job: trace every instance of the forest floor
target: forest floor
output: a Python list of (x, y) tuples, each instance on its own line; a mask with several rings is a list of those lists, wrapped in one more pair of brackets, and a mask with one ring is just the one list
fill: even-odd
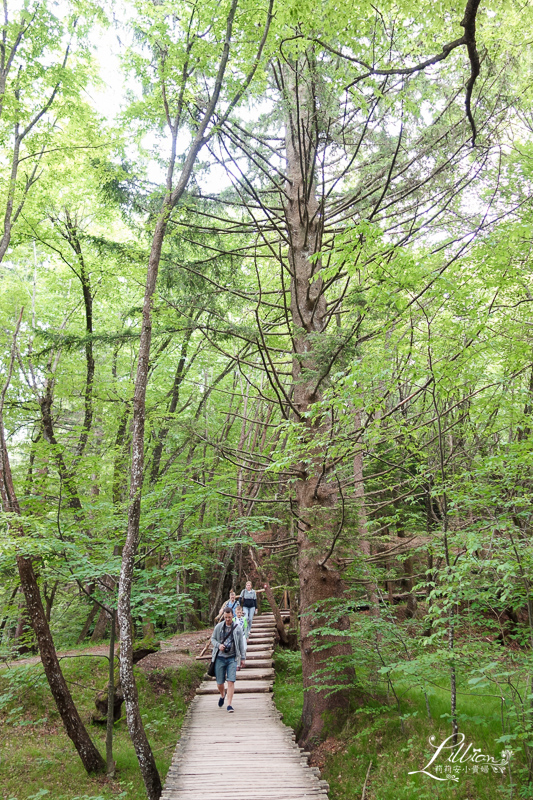
[[(189, 663), (201, 653), (206, 644), (210, 639), (212, 631), (210, 629), (177, 634), (166, 640), (161, 640), (161, 651), (147, 656), (139, 662), (139, 666), (147, 673), (156, 670), (162, 670), (183, 665)], [(59, 659), (86, 655), (107, 656), (109, 649), (109, 643), (101, 644), (84, 644), (74, 649), (70, 649), (58, 652)], [(41, 662), (40, 656), (31, 656), (26, 658), (6, 659), (0, 662), (0, 669), (24, 665), (34, 665)]]
[(161, 641), (161, 650), (145, 657), (137, 665), (147, 673), (156, 670), (162, 670), (187, 664), (200, 655), (206, 644), (211, 640), (212, 629), (177, 634), (167, 640)]
[[(417, 770), (422, 770), (434, 755), (435, 745), (428, 745), (430, 735), (440, 744), (450, 735), (449, 714), (449, 693), (433, 688), (430, 699), (432, 718), (428, 718), (423, 694), (417, 686), (398, 686), (401, 697), (401, 711), (386, 697), (385, 686), (381, 692), (376, 682), (376, 693), (355, 697), (337, 726), (327, 721), (325, 740), (311, 752), (310, 764), (321, 769), (321, 777), (329, 783), (329, 800), (417, 800), (490, 800), (533, 797), (524, 785), (520, 785), (522, 761), (518, 750), (513, 761), (513, 774), (494, 774), (484, 762), (475, 770), (471, 763), (453, 765), (457, 780), (443, 780), (447, 771), (453, 769), (443, 756), (442, 778), (437, 781), (424, 774), (412, 774)], [(498, 698), (476, 696), (471, 688), (460, 684), (459, 707), (460, 730), (465, 734), (466, 740), (485, 753), (497, 755), (503, 747), (499, 722)], [(296, 729), (300, 720), (303, 704), (303, 686), (300, 654), (278, 649), (275, 654), (274, 700), (285, 724)], [(432, 768), (439, 772), (440, 764)]]
[[(114, 756), (117, 766), (115, 779), (86, 774), (72, 745), (65, 735), (38, 657), (9, 660), (0, 671), (0, 800), (115, 800), (145, 800), (146, 795), (127, 728), (124, 714), (114, 727)], [(144, 726), (149, 738), (162, 780), (166, 776), (187, 708), (205, 671), (206, 662), (196, 659), (210, 638), (211, 629), (175, 635), (163, 642), (161, 651), (147, 656), (134, 667)], [(108, 643), (66, 649), (60, 652), (62, 669), (83, 721), (101, 752), (105, 753), (105, 727), (91, 723), (96, 693), (106, 687)]]

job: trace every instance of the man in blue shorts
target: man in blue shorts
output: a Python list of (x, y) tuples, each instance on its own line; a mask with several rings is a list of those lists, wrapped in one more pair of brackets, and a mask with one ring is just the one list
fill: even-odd
[(228, 705), (226, 710), (230, 713), (234, 711), (232, 704), (237, 669), (245, 666), (245, 648), (243, 638), (243, 632), (241, 626), (233, 622), (233, 609), (227, 605), (224, 610), (224, 619), (215, 626), (211, 639), (211, 643), (213, 648), (212, 661), (215, 661), (215, 675), (220, 697), (217, 703), (221, 709), (224, 705), (226, 693), (225, 688), (226, 679), (228, 687), (227, 691)]

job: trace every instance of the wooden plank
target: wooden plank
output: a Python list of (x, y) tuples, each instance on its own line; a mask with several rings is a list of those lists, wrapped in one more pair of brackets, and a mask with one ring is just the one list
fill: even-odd
[[(235, 694), (254, 692), (268, 692), (272, 691), (273, 681), (246, 681), (244, 680), (235, 682)], [(196, 693), (203, 695), (208, 694), (219, 694), (216, 683), (206, 683), (207, 684), (201, 684)]]
[(237, 673), (237, 680), (253, 680), (264, 679), (273, 680), (275, 676), (274, 670), (272, 668), (262, 669), (251, 669), (246, 668)]
[(248, 640), (248, 645), (255, 645), (253, 646), (262, 645), (267, 645), (273, 648), (274, 644), (274, 640), (273, 637), (268, 638), (266, 637), (254, 637), (250, 636)]
[(273, 650), (269, 651), (265, 651), (266, 655), (263, 655), (259, 652), (253, 652), (253, 651), (246, 655), (246, 661), (251, 660), (268, 660), (272, 661), (273, 657)]
[[(318, 779), (315, 769), (308, 766), (307, 757), (295, 743), (293, 731), (283, 725), (272, 699), (272, 650), (260, 641), (264, 636), (257, 631), (255, 637), (250, 636), (246, 668), (237, 673), (234, 704), (235, 714), (227, 714), (226, 705), (219, 709), (217, 701), (218, 691), (214, 680), (203, 681), (189, 708), (165, 783), (162, 800), (220, 800), (222, 786), (235, 786), (238, 793), (244, 793), (248, 800), (327, 800), (326, 784)], [(274, 640), (270, 635), (269, 644)]]

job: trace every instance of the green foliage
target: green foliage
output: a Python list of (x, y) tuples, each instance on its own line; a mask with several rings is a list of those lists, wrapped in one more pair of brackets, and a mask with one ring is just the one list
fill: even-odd
[[(427, 704), (423, 689), (410, 678), (398, 676), (397, 688), (400, 705), (385, 700), (385, 686), (368, 665), (360, 643), (360, 659), (365, 658), (365, 664), (359, 671), (359, 683), (366, 691), (359, 701), (359, 707), (346, 716), (342, 732), (331, 732), (324, 745), (319, 747), (316, 757), (320, 759), (322, 776), (330, 785), (329, 795), (332, 800), (350, 800), (360, 798), (368, 767), (372, 761), (368, 794), (387, 800), (407, 800), (413, 797), (434, 797), (467, 799), (472, 796), (485, 800), (509, 791), (509, 777), (480, 773), (462, 774), (457, 784), (437, 785), (435, 781), (421, 774), (411, 776), (407, 772), (422, 769), (434, 752), (428, 744), (431, 735), (438, 744), (450, 734), (447, 722), (447, 689), (433, 684), (429, 688), (429, 705), (432, 717), (428, 719)], [(472, 691), (466, 683), (459, 694), (461, 726), (468, 742), (472, 741), (481, 752), (497, 756), (506, 743), (501, 739), (501, 721), (498, 698), (490, 699), (484, 694), (481, 714), (479, 699), (472, 695)], [(277, 650), (276, 655), (276, 680), (274, 698), (286, 724), (296, 727), (299, 720), (298, 706), (303, 703), (303, 690), (300, 672), (296, 664), (300, 656)], [(522, 765), (514, 754), (511, 762), (514, 788), (523, 781)]]
[[(295, 555), (303, 517), (309, 512), (308, 554), (345, 579), (346, 595), (318, 608), (314, 644), (339, 635), (352, 651), (315, 675), (323, 692), (346, 687), (362, 701), (346, 752), (333, 757), (332, 786), (338, 797), (349, 797), (348, 777), (359, 791), (378, 740), (391, 751), (380, 779), (385, 799), (431, 792), (420, 781), (391, 790), (394, 765), (412, 756), (397, 745), (398, 731), (412, 740), (428, 703), (440, 734), (451, 715), (448, 699), (452, 674), (465, 694), (459, 703), (460, 728), (488, 731), (521, 752), (512, 770), (525, 798), (533, 757), (529, 686), (533, 642), (532, 596), (533, 381), (531, 348), (531, 7), (489, 2), (478, 8), (475, 40), (482, 60), (472, 106), (478, 128), (478, 147), (463, 112), (470, 63), (463, 45), (429, 68), (406, 74), (462, 35), (462, 10), (448, 2), (289, 3), (277, 6), (262, 60), (245, 96), (229, 107), (252, 68), (268, 4), (239, 0), (229, 65), (209, 146), (203, 148), (181, 203), (169, 217), (154, 304), (147, 404), (140, 547), (135, 563), (132, 605), (139, 640), (151, 625), (156, 636), (209, 623), (230, 586), (255, 575), (248, 550), (260, 542), (262, 568), (274, 584), (297, 585), (299, 567)], [(0, 209), (10, 244), (0, 266), (0, 347), (10, 353), (14, 322), (24, 306), (15, 367), (2, 411), (15, 486), (23, 514), (23, 534), (4, 512), (0, 518), (0, 644), (3, 657), (14, 655), (28, 637), (20, 593), (16, 591), (16, 554), (32, 557), (57, 646), (73, 647), (96, 600), (115, 608), (122, 547), (126, 537), (133, 397), (150, 238), (166, 190), (170, 127), (178, 129), (176, 170), (182, 162), (211, 95), (225, 36), (228, 3), (130, 2), (117, 10), (125, 91), (114, 84), (117, 122), (103, 118), (96, 100), (100, 47), (94, 44), (108, 24), (101, 3), (31, 1), (9, 7), (2, 27), (7, 48), (22, 34), (0, 99)], [(299, 300), (287, 223), (287, 115), (305, 98), (317, 151), (308, 192), (316, 195), (320, 245), (310, 254), (306, 304), (323, 292), (326, 323), (305, 331), (293, 309)], [(19, 734), (38, 768), (31, 793), (44, 796), (39, 781), (60, 756), (35, 754), (37, 736), (57, 722), (39, 669), (11, 670), (1, 674), (0, 711), (11, 735)], [(293, 654), (279, 653), (276, 698), (295, 727), (302, 709), (298, 662)], [(164, 701), (157, 714), (141, 677), (146, 726), (165, 754), (179, 727)], [(118, 792), (139, 791), (125, 737), (120, 745), (126, 777)], [(295, 389), (315, 387), (307, 409), (295, 409)], [(89, 677), (85, 666), (67, 665), (68, 679), (83, 684)], [(310, 508), (301, 509), (304, 481), (317, 481)], [(430, 721), (416, 740), (416, 759), (423, 754)], [(105, 660), (94, 671), (105, 683)], [(482, 798), (480, 784), (463, 788)]]
[[(104, 784), (86, 775), (61, 727), (41, 666), (35, 665), (0, 669), (0, 691), (3, 701), (0, 708), (3, 756), (0, 765), (0, 789), (6, 797), (18, 800), (49, 796), (62, 800), (75, 800), (120, 797), (124, 800), (141, 800), (144, 791), (124, 719), (114, 725), (114, 747), (118, 770), (116, 780)], [(146, 675), (137, 669), (136, 674), (145, 726), (162, 773), (168, 768), (191, 693), (200, 680), (205, 666), (196, 664)], [(91, 656), (81, 656), (61, 661), (65, 675), (82, 716), (88, 718), (94, 709), (94, 696), (107, 679), (107, 660)], [(104, 749), (105, 731), (95, 725), (90, 732), (100, 749)], [(10, 694), (10, 701), (5, 701), (6, 694)]]

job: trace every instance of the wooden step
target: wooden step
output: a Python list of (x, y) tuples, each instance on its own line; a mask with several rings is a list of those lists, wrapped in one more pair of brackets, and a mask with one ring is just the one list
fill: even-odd
[[(260, 667), (256, 666), (255, 662), (251, 662), (249, 667), (247, 666), (240, 670), (238, 670), (236, 676), (237, 680), (273, 680), (275, 676), (274, 670), (272, 666)], [(214, 677), (212, 678), (206, 674), (204, 676), (204, 680), (215, 681)]]
[(256, 652), (247, 650), (246, 656), (246, 660), (253, 660), (257, 659), (261, 660), (268, 659), (273, 659), (273, 650), (261, 650)]
[(252, 667), (248, 668), (246, 667), (237, 672), (237, 680), (273, 680), (275, 676), (274, 670), (271, 668), (258, 668)]
[[(235, 693), (263, 693), (272, 691), (273, 682), (265, 680), (251, 680), (249, 681), (244, 680), (235, 682)], [(203, 682), (197, 690), (197, 694), (201, 695), (210, 694), (219, 694), (217, 686), (214, 680)]]
[(252, 633), (248, 639), (248, 644), (259, 645), (265, 645), (274, 646), (274, 637), (267, 638), (259, 637), (254, 637)]
[(246, 665), (243, 671), (245, 674), (248, 669), (269, 669), (273, 668), (273, 659), (246, 659)]

